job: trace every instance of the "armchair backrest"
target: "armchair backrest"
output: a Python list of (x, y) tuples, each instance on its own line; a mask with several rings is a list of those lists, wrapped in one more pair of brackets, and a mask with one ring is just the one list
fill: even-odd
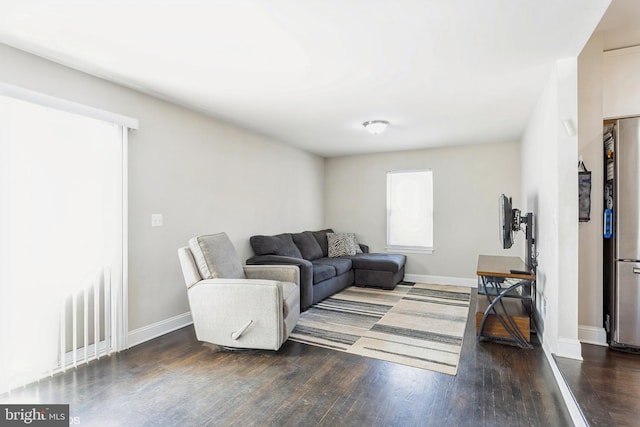
[(243, 267), (232, 243), (226, 233), (217, 233), (219, 234), (206, 235), (192, 238), (189, 242), (189, 247), (200, 275), (204, 279), (226, 278), (235, 279), (242, 279), (246, 278)]

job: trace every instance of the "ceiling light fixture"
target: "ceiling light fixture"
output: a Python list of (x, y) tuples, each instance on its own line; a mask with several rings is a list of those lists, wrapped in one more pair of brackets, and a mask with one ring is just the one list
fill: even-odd
[(363, 125), (368, 132), (375, 135), (382, 133), (387, 127), (390, 123), (388, 121), (380, 120), (373, 120), (371, 121), (367, 121), (363, 123)]

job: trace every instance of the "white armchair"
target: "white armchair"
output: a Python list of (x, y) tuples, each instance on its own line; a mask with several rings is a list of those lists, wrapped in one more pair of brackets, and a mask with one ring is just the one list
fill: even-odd
[(191, 239), (188, 247), (179, 248), (178, 253), (187, 289), (196, 335), (198, 340), (228, 347), (278, 350), (286, 340), (298, 321), (300, 311), (299, 292), (299, 271), (297, 266), (278, 265), (242, 266), (233, 245), (225, 232), (213, 235), (202, 236)]

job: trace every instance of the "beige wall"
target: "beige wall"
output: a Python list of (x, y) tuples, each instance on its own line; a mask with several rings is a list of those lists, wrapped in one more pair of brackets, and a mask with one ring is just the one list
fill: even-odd
[(477, 255), (481, 253), (488, 254), (523, 254), (523, 234), (519, 233), (513, 248), (505, 252), (500, 246), (498, 228), (498, 199), (502, 192), (514, 198), (514, 207), (520, 207), (520, 143), (498, 143), (354, 156), (326, 159), (325, 196), (325, 215), (326, 225), (338, 231), (355, 232), (361, 242), (369, 245), (372, 251), (384, 252), (386, 243), (386, 171), (417, 169), (433, 169), (434, 175), (434, 254), (407, 253), (408, 259), (406, 272), (410, 274), (445, 276), (460, 278), (475, 278)]
[[(139, 119), (140, 129), (129, 134), (129, 329), (134, 330), (183, 314), (189, 310), (184, 285), (177, 258), (177, 249), (195, 235), (225, 231), (229, 234), (243, 260), (252, 255), (247, 239), (253, 234), (318, 229), (323, 226), (324, 160), (318, 157), (274, 142), (268, 139), (177, 106), (5, 46), (0, 44), (0, 81)], [(150, 226), (151, 213), (164, 214), (164, 227), (154, 228)]]

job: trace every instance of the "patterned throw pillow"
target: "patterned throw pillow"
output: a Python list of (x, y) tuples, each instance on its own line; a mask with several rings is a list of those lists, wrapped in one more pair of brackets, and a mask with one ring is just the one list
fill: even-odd
[(328, 249), (328, 257), (352, 256), (358, 253), (362, 253), (358, 244), (354, 233), (327, 233)]
[(355, 248), (356, 254), (360, 254), (363, 253), (363, 252), (355, 236), (356, 235), (352, 233), (350, 234), (353, 234), (353, 240)]

